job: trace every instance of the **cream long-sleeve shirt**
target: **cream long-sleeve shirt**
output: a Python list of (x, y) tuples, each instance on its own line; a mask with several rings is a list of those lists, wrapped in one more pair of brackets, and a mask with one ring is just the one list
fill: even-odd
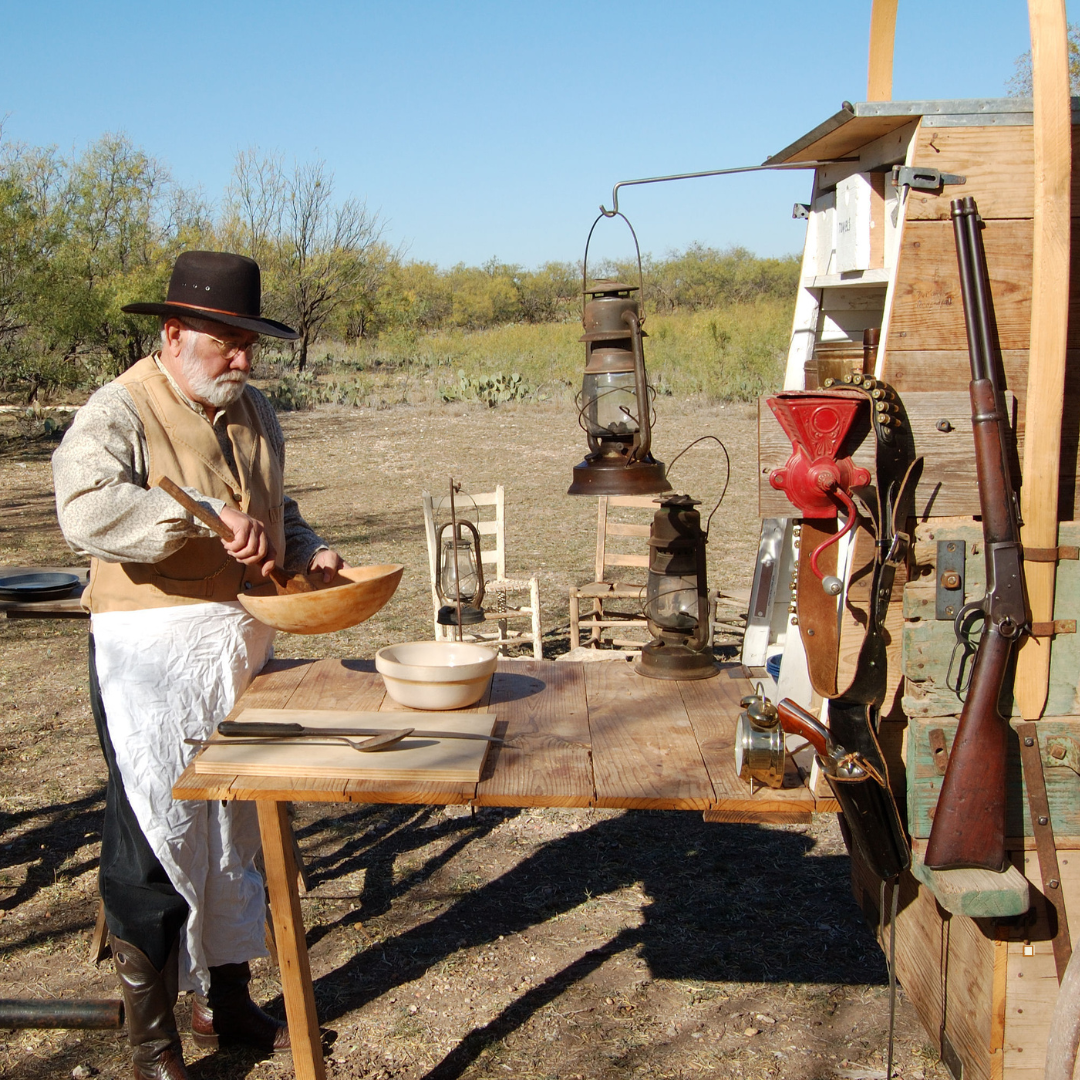
[[(75, 552), (113, 562), (159, 562), (178, 550), (189, 537), (215, 535), (160, 488), (148, 488), (148, 450), (141, 418), (130, 394), (119, 384), (111, 383), (96, 391), (79, 411), (52, 460), (58, 519), (67, 543)], [(284, 503), (285, 554), (278, 558), (287, 573), (306, 572), (315, 553), (330, 546), (306, 524), (295, 501), (286, 496)], [(284, 470), (285, 438), (271, 404), (250, 384), (244, 391), (255, 406), (275, 456)], [(223, 422), (225, 410), (218, 410), (212, 427), (229, 467), (235, 471), (232, 448)], [(225, 504), (188, 487), (188, 494), (218, 514)], [(179, 398), (205, 419), (203, 409), (185, 396), (171, 377), (165, 373)]]

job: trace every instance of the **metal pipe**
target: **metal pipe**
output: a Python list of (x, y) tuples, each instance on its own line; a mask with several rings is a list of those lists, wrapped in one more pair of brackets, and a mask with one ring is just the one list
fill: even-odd
[(0, 1028), (119, 1029), (124, 1025), (124, 1011), (122, 1000), (58, 1000), (0, 999)]
[(600, 210), (605, 217), (613, 217), (620, 214), (618, 203), (618, 191), (623, 187), (698, 178), (763, 171), (786, 171), (815, 168), (858, 160), (856, 157), (822, 161), (788, 162), (712, 170), (622, 181), (618, 182), (614, 185), (612, 195), (613, 209), (609, 211), (601, 203)]

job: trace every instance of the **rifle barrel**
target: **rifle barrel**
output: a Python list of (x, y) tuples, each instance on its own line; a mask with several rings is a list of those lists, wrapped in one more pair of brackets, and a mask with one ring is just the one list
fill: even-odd
[(978, 304), (980, 297), (975, 285), (977, 273), (975, 264), (976, 252), (972, 244), (971, 224), (977, 213), (974, 207), (974, 200), (970, 198), (952, 200), (951, 209), (969, 354), (973, 379), (987, 378), (987, 367), (983, 341), (979, 326), (980, 322)]

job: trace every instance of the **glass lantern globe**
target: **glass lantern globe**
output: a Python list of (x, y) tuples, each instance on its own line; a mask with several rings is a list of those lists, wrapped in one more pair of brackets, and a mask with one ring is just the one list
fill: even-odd
[[(455, 531), (450, 524), (442, 525), (439, 534), (439, 571), (436, 590), (443, 605), (438, 612), (437, 621), (442, 625), (459, 625), (482, 622), (485, 617), (481, 606), (484, 590), (479, 534), (475, 526), (469, 521), (458, 521)], [(453, 530), (449, 536), (443, 536), (448, 528)]]

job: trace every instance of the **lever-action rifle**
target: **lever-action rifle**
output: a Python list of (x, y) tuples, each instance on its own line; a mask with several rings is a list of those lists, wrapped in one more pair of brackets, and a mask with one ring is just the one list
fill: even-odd
[(984, 621), (971, 678), (936, 808), (924, 863), (935, 870), (971, 867), (1000, 871), (1005, 868), (1006, 767), (1009, 723), (999, 708), (1004, 679), (1019, 642), (1030, 627), (1019, 538), (1019, 511), (1007, 456), (1008, 414), (996, 376), (999, 355), (979, 216), (974, 198), (967, 197), (951, 202), (972, 376), (970, 390), (986, 569), (986, 593), (981, 601), (964, 606), (954, 620), (958, 640), (964, 641), (964, 626), (975, 610), (983, 611)]

